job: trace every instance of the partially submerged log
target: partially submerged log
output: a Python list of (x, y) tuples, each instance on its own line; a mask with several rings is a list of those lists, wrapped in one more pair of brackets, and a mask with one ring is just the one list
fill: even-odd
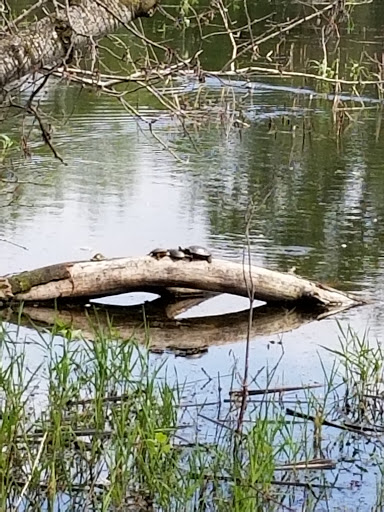
[(162, 294), (169, 288), (185, 288), (220, 293), (227, 293), (251, 298), (269, 303), (283, 302), (288, 303), (302, 302), (311, 306), (318, 306), (326, 309), (334, 307), (349, 308), (365, 302), (351, 295), (291, 274), (277, 272), (254, 266), (216, 259), (211, 262), (199, 260), (181, 260), (175, 261), (168, 257), (158, 259), (148, 256), (139, 258), (122, 258), (99, 261), (87, 261), (63, 263), (0, 278), (0, 301), (7, 303), (11, 301), (40, 302), (61, 299), (68, 301), (81, 298), (85, 300), (135, 291), (147, 291)]

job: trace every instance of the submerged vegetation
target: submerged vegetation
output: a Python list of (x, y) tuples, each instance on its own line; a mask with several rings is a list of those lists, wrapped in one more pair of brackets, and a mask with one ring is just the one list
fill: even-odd
[[(370, 497), (369, 510), (381, 510), (383, 495), (380, 469), (383, 453), (382, 400), (383, 355), (380, 345), (370, 347), (367, 337), (360, 338), (350, 330), (342, 334), (335, 364), (330, 369), (324, 362), (324, 383), (289, 387), (274, 384), (281, 378), (278, 364), (258, 375), (253, 388), (248, 390), (246, 414), (239, 429), (238, 423), (240, 391), (236, 390), (235, 370), (230, 378), (232, 389), (227, 397), (222, 396), (219, 384), (215, 401), (197, 403), (190, 391), (195, 383), (177, 384), (163, 364), (155, 364), (149, 360), (148, 348), (138, 347), (132, 339), (117, 339), (112, 326), (107, 333), (95, 328), (94, 341), (83, 339), (81, 333), (59, 324), (50, 331), (41, 332), (38, 345), (34, 342), (33, 352), (40, 351), (44, 362), (34, 368), (27, 365), (28, 332), (3, 323), (1, 338), (3, 361), (0, 378), (1, 402), (0, 441), (2, 448), (0, 462), (1, 510), (85, 510), (232, 510), (243, 512), (258, 510), (297, 510), (298, 506), (314, 511), (319, 504), (332, 511), (342, 494), (346, 503), (353, 502), (355, 493), (365, 484), (365, 473), (376, 472), (377, 492)], [(255, 386), (260, 381), (267, 383), (262, 389)]]

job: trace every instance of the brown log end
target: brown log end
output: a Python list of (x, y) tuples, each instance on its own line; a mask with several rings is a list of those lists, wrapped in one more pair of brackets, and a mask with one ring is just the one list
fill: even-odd
[(0, 278), (0, 302), (1, 304), (1, 300), (8, 301), (10, 301), (13, 297), (12, 287), (8, 279), (6, 278)]
[(11, 293), (15, 294), (29, 291), (32, 287), (63, 279), (67, 279), (70, 278), (70, 272), (68, 268), (72, 264), (58, 264), (30, 271), (22, 272), (9, 277), (7, 280), (10, 285)]

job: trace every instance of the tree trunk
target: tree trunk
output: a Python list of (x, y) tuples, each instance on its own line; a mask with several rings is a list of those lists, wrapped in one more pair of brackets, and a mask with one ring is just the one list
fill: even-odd
[(127, 23), (140, 16), (148, 16), (155, 6), (158, 0), (77, 0), (75, 5), (44, 18), (30, 25), (26, 30), (5, 36), (0, 42), (0, 87), (1, 87), (32, 72), (38, 71), (47, 66), (51, 67), (67, 60), (74, 50), (82, 49), (88, 44), (115, 30), (119, 25)]
[(228, 293), (248, 297), (267, 302), (304, 302), (312, 306), (333, 307), (352, 307), (365, 302), (347, 294), (326, 286), (306, 280), (298, 276), (269, 270), (263, 268), (215, 259), (211, 263), (199, 260), (181, 260), (175, 261), (168, 257), (158, 259), (148, 256), (140, 258), (123, 258), (108, 260), (63, 263), (0, 278), (0, 300), (7, 302), (12, 300), (37, 302), (59, 299), (88, 299), (136, 291), (151, 291), (161, 294), (171, 287), (182, 287), (220, 293)]

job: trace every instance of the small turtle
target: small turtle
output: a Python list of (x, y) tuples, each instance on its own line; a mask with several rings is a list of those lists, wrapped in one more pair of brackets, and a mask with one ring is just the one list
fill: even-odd
[(96, 253), (91, 259), (91, 261), (101, 261), (106, 259), (106, 258), (103, 254), (99, 253)]
[(173, 259), (178, 260), (184, 259), (188, 257), (184, 251), (179, 248), (180, 249), (169, 249), (168, 254), (169, 252), (169, 256)]
[(184, 249), (185, 253), (194, 259), (206, 260), (210, 264), (212, 260), (212, 257), (211, 253), (207, 248), (200, 246), (190, 246)]
[(167, 249), (161, 248), (154, 248), (149, 254), (149, 256), (151, 256), (157, 259), (160, 259), (164, 257), (169, 255), (169, 251)]
[(17, 183), (18, 181), (18, 176), (12, 171), (5, 168), (0, 168), (0, 181), (2, 181), (12, 183)]
[(151, 348), (149, 349), (151, 353), (160, 355), (164, 354), (165, 350), (166, 349), (160, 348)]
[(175, 357), (182, 357), (190, 359), (196, 359), (201, 358), (204, 354), (208, 353), (208, 347), (204, 346), (203, 347), (189, 348), (178, 349), (174, 350), (174, 353)]

